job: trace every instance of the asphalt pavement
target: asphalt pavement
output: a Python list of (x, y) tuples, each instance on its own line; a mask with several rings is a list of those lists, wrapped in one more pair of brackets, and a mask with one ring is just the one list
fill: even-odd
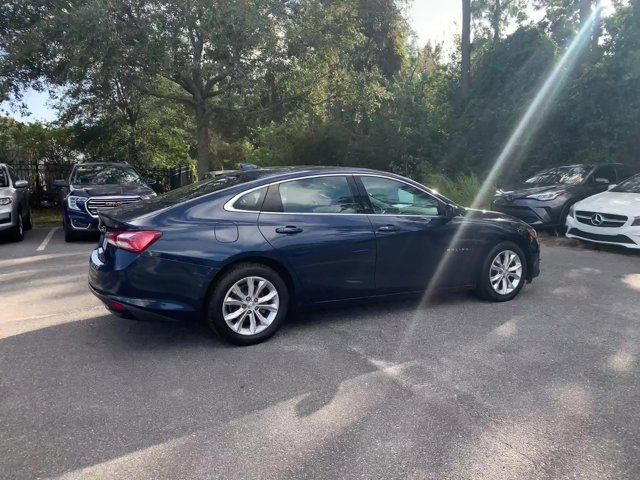
[(468, 293), (444, 295), (426, 304), (416, 301), (369, 304), (297, 314), (270, 342), (243, 348), (228, 345), (201, 326), (124, 321), (109, 314), (89, 292), (86, 282), (88, 255), (96, 240), (65, 244), (60, 230), (34, 229), (22, 243), (0, 243), (0, 477), (8, 479), (59, 478), (68, 479), (349, 478), (470, 479), (640, 479), (640, 255), (576, 247), (570, 242), (546, 241), (542, 253), (542, 274), (513, 301), (499, 304), (485, 302)]

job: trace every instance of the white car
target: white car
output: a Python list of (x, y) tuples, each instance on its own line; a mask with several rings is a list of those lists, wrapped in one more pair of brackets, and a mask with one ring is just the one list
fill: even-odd
[(566, 236), (591, 242), (624, 246), (628, 248), (640, 249), (640, 174), (637, 174), (606, 191), (587, 198), (574, 204), (571, 208), (566, 222), (567, 230)]

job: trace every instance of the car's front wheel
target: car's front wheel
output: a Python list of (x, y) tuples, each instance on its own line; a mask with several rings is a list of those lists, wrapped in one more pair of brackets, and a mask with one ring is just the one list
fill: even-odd
[(17, 222), (11, 233), (11, 237), (13, 241), (22, 241), (24, 238), (24, 221), (21, 213), (18, 213), (17, 218)]
[(64, 236), (65, 242), (72, 242), (76, 240), (77, 240), (77, 233), (74, 231), (66, 219), (63, 220), (63, 224)]
[(275, 270), (265, 265), (250, 263), (245, 263), (234, 267), (223, 275), (215, 287), (209, 302), (207, 316), (207, 324), (226, 339), (237, 345), (249, 345), (261, 342), (272, 336), (281, 326), (286, 316), (289, 302), (289, 294), (286, 282), (282, 278)]
[(526, 258), (521, 248), (513, 242), (503, 242), (493, 248), (486, 257), (483, 263), (477, 288), (478, 294), (482, 297), (489, 300), (501, 302), (513, 299), (522, 289), (525, 283), (527, 271)]

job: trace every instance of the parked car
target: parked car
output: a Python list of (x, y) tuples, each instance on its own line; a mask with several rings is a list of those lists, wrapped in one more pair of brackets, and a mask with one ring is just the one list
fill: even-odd
[(12, 239), (16, 241), (21, 241), (24, 237), (24, 231), (32, 228), (32, 222), (31, 211), (29, 203), (29, 193), (28, 182), (19, 178), (14, 169), (10, 166), (0, 163), (0, 233), (7, 235)]
[(629, 248), (640, 249), (640, 173), (605, 192), (592, 196), (573, 205), (567, 219), (567, 237), (598, 243), (620, 245)]
[(179, 320), (202, 318), (221, 335), (235, 343), (244, 345), (259, 342), (271, 336), (281, 325), (291, 305), (305, 306), (376, 297), (391, 297), (407, 294), (423, 294), (433, 281), (440, 288), (474, 288), (481, 296), (494, 301), (512, 300), (539, 272), (539, 247), (534, 229), (517, 219), (497, 213), (462, 208), (446, 198), (407, 178), (374, 170), (338, 168), (283, 168), (246, 170), (224, 174), (170, 192), (150, 200), (99, 213), (103, 233), (98, 247), (91, 254), (89, 281), (91, 289), (113, 313), (124, 317)]
[(630, 167), (619, 164), (609, 164), (596, 166), (585, 164), (579, 164), (550, 168), (542, 171), (521, 183), (496, 192), (492, 205), (493, 210), (514, 216), (537, 228), (564, 228), (569, 210), (573, 204), (585, 198), (605, 190), (611, 185), (630, 177), (635, 171)]
[(82, 234), (90, 232), (98, 232), (98, 212), (157, 196), (149, 186), (155, 183), (154, 179), (143, 180), (141, 176), (134, 167), (126, 163), (82, 163), (74, 166), (67, 181), (63, 180), (55, 180), (54, 185), (64, 189), (63, 200), (63, 225), (66, 242), (75, 240)]

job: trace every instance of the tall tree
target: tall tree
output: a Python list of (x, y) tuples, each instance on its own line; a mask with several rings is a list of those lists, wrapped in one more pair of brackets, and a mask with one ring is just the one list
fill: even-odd
[(513, 22), (520, 23), (526, 19), (526, 8), (529, 6), (527, 0), (474, 0), (472, 4), (472, 14), (475, 21), (481, 29), (489, 28), (493, 42), (498, 42), (502, 35), (504, 28), (508, 26)]
[(5, 52), (0, 62), (1, 79), (5, 90), (33, 83), (44, 77), (55, 83), (84, 81), (74, 75), (77, 66), (108, 65), (125, 72), (142, 93), (185, 105), (193, 111), (197, 126), (198, 171), (200, 175), (211, 169), (209, 151), (211, 139), (210, 128), (212, 117), (237, 105), (248, 92), (268, 74), (275, 75), (291, 66), (286, 60), (286, 35), (290, 2), (286, 0), (249, 0), (240, 2), (221, 0), (116, 0), (109, 2), (94, 0), (45, 1), (41, 0), (7, 0), (0, 14), (0, 50)]
[(471, 11), (471, 0), (462, 0), (462, 21), (461, 44), (461, 70), (460, 91), (462, 99), (466, 100), (469, 96), (471, 80)]

